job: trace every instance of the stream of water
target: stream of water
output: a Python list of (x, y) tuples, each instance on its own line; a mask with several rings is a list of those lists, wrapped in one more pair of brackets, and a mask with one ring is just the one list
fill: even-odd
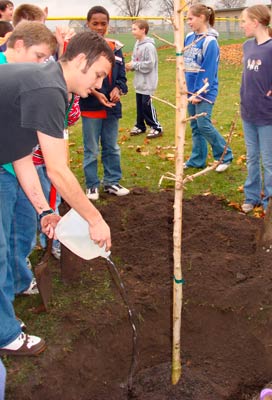
[(115, 284), (118, 289), (127, 309), (130, 323), (132, 329), (133, 335), (132, 357), (128, 377), (128, 381), (127, 385), (128, 393), (128, 399), (134, 398), (133, 391), (133, 375), (136, 369), (138, 352), (137, 347), (137, 331), (135, 321), (135, 317), (132, 309), (129, 303), (127, 293), (119, 272), (112, 260), (108, 257), (106, 259), (108, 263), (108, 268)]

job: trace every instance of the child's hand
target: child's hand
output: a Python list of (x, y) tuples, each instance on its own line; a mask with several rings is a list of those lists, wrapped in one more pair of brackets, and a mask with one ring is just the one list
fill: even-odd
[(93, 91), (93, 93), (102, 105), (103, 105), (110, 108), (114, 107), (116, 104), (112, 102), (110, 102), (104, 94), (97, 91)]
[(116, 87), (111, 91), (110, 96), (110, 100), (111, 102), (116, 103), (120, 101), (121, 92), (120, 91), (118, 87)]
[(131, 71), (132, 69), (132, 61), (130, 62), (125, 64), (126, 71)]
[(194, 95), (193, 95), (189, 97), (188, 100), (190, 102), (193, 104), (197, 104), (201, 102), (202, 100), (198, 98)]

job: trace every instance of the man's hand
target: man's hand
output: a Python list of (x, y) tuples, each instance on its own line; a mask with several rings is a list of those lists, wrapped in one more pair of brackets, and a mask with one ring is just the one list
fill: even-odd
[(106, 244), (106, 251), (109, 251), (111, 247), (111, 239), (110, 228), (102, 217), (101, 218), (89, 224), (90, 237), (94, 242), (96, 244), (100, 247), (102, 247)]
[(52, 238), (57, 239), (57, 237), (55, 235), (55, 229), (57, 225), (57, 224), (61, 218), (59, 215), (55, 214), (49, 214), (41, 218), (40, 223), (42, 231), (45, 234), (50, 238)]

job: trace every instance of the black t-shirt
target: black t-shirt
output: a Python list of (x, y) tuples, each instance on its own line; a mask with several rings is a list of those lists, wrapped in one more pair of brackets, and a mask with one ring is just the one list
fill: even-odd
[(68, 98), (67, 89), (60, 64), (52, 61), (45, 64), (34, 64), (30, 63), (16, 64), (8, 64), (0, 65), (0, 165), (6, 163), (12, 162), (21, 158), (31, 153), (33, 148), (38, 142), (37, 135), (37, 131), (44, 133), (57, 138), (63, 138), (65, 112), (68, 106)]

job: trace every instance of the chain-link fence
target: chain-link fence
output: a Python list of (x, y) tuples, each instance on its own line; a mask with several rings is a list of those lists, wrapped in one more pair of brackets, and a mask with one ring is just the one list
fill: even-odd
[[(135, 40), (131, 33), (132, 19), (121, 17), (115, 17), (110, 20), (109, 31), (108, 36), (120, 40), (125, 46), (125, 51), (128, 52), (132, 51)], [(239, 24), (239, 18), (217, 18), (214, 28), (219, 32), (219, 40), (238, 39), (244, 36)], [(162, 38), (172, 43), (174, 42), (173, 28), (170, 22), (160, 17), (156, 17), (147, 19), (150, 27), (149, 36), (153, 33)], [(61, 20), (54, 19), (48, 20), (47, 23), (50, 29), (54, 29), (55, 26), (64, 24), (74, 28), (76, 32), (86, 29), (86, 22), (85, 18), (77, 18), (68, 20), (60, 19)], [(155, 39), (157, 47), (162, 46), (164, 43), (157, 39)], [(190, 30), (185, 21), (184, 25), (185, 29), (185, 34), (190, 31)]]

